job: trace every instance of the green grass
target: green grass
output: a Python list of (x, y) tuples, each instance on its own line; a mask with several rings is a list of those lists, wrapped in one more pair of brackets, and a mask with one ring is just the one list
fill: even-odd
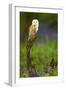
[[(35, 43), (31, 49), (31, 53), (30, 57), (31, 57), (32, 64), (35, 64), (36, 70), (38, 75), (41, 76), (57, 76), (58, 74), (58, 68), (57, 70), (58, 64), (58, 58), (57, 53), (58, 55), (57, 50), (58, 46), (57, 48), (57, 42), (55, 41), (50, 41), (47, 43)], [(28, 77), (27, 68), (27, 55), (26, 52), (27, 54), (26, 47), (26, 43), (22, 42), (20, 44), (20, 77)], [(53, 72), (51, 73), (53, 74), (44, 71), (44, 69), (48, 68), (49, 63), (50, 63), (52, 58), (54, 58), (55, 63), (54, 61), (55, 67), (55, 68)]]

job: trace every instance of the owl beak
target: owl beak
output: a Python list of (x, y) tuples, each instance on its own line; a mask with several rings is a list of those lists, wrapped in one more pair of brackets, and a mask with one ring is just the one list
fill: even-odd
[(36, 26), (35, 24), (34, 27)]

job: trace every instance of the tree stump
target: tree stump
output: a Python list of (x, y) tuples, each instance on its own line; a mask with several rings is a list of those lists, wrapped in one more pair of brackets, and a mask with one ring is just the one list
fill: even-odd
[[(27, 69), (30, 77), (31, 76), (31, 72), (32, 74), (35, 69), (32, 64), (31, 62), (30, 53), (32, 47), (34, 42), (37, 37), (37, 35), (34, 35), (34, 36), (28, 39), (27, 44)], [(32, 70), (33, 70), (33, 71), (32, 72)]]

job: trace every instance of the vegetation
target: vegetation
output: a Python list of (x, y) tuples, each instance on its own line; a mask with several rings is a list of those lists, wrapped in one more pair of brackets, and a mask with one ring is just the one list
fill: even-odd
[[(37, 76), (57, 76), (58, 75), (57, 62), (57, 42), (53, 40), (54, 41), (50, 41), (47, 43), (40, 43), (42, 44), (38, 43), (35, 43), (31, 49), (31, 55), (30, 55), (32, 63), (33, 64), (35, 65), (37, 74), (39, 75)], [(27, 54), (26, 46), (26, 42), (25, 44), (24, 42), (20, 44), (20, 77), (28, 77), (27, 66), (27, 56), (26, 52)], [(52, 73), (50, 72), (52, 71), (48, 72), (48, 71), (50, 63), (52, 59), (53, 57), (54, 59), (54, 67), (55, 67)]]

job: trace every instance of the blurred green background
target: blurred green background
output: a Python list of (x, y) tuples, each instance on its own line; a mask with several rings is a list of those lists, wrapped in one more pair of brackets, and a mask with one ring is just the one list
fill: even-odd
[[(27, 53), (26, 48), (28, 35), (29, 29), (28, 29), (31, 24), (33, 19), (37, 19), (39, 20), (39, 24), (38, 37), (34, 43), (34, 44), (31, 49), (31, 57), (30, 55), (31, 59), (33, 65), (34, 64), (36, 68), (37, 74), (40, 76), (57, 76), (58, 74), (58, 40), (57, 42), (58, 38), (58, 14), (54, 13), (40, 13), (24, 12), (20, 12), (20, 77), (28, 77), (27, 66), (27, 58), (26, 51)], [(54, 67), (54, 69), (51, 73), (51, 71), (48, 71), (50, 63), (53, 57), (54, 61), (53, 63)]]

